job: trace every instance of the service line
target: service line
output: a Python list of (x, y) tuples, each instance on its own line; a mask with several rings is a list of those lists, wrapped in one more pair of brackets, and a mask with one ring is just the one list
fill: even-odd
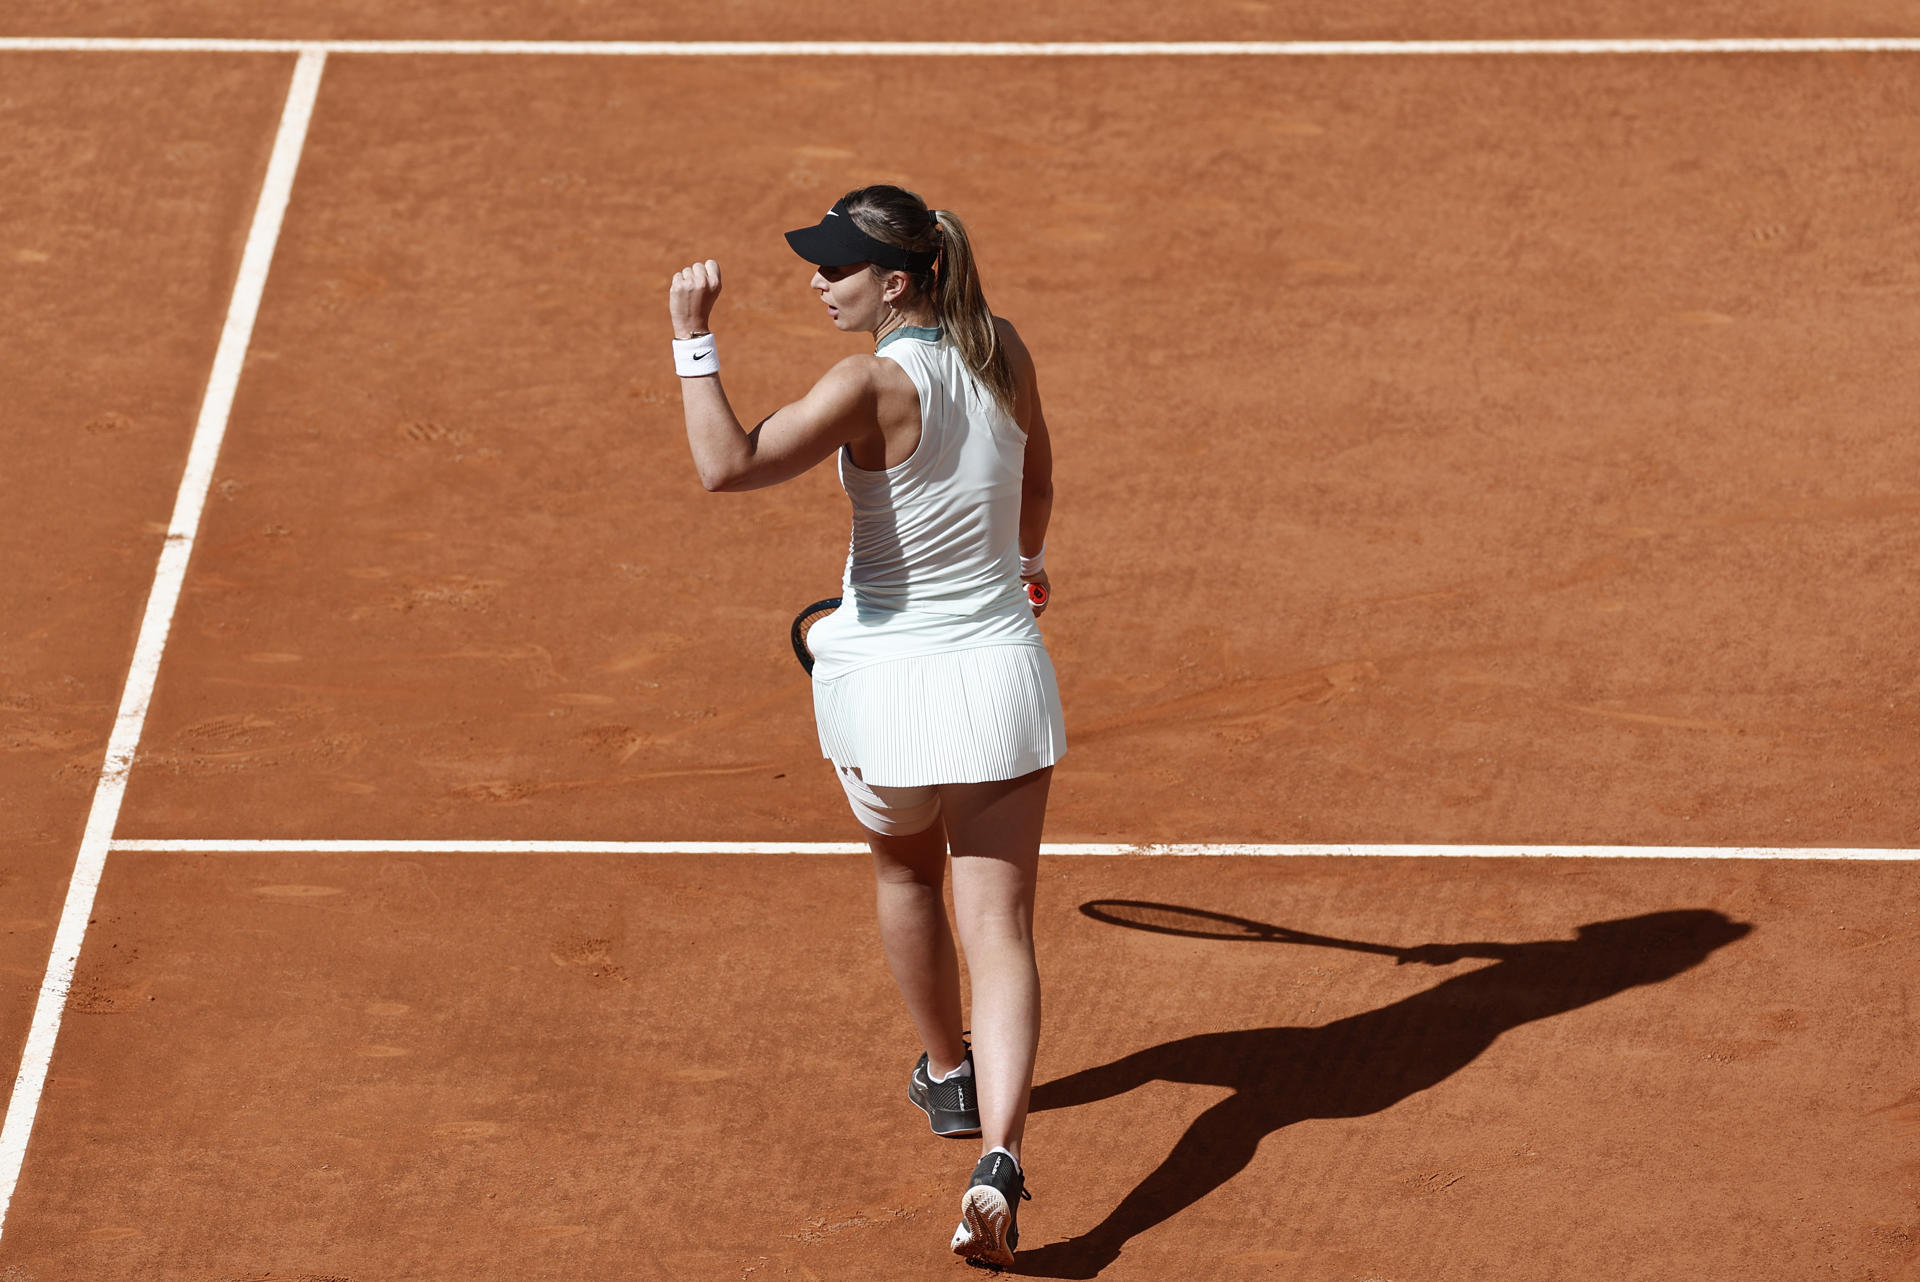
[(1347, 57), (1591, 55), (1920, 52), (1920, 38), (1871, 37), (1647, 39), (1544, 39), (1397, 41), (982, 42), (777, 41), (298, 40), (192, 38), (0, 37), (0, 51), (301, 53), (639, 57), (808, 56), (817, 57), (1159, 57), (1176, 56)]
[[(1044, 856), (1262, 857), (1433, 858), (1621, 858), (1867, 861), (1920, 861), (1920, 850), (1895, 848), (1567, 845), (1351, 844), (1215, 843), (1044, 843), (1039, 852)], [(334, 839), (118, 839), (110, 847), (119, 852), (231, 854), (359, 854), (368, 853), (522, 855), (594, 854), (599, 855), (834, 855), (867, 853), (865, 844), (853, 842), (638, 841)]]
[(326, 55), (322, 50), (302, 51), (297, 61), (152, 585), (44, 977), (38, 993), (23, 1055), (0, 1131), (0, 1233), (17, 1183), (86, 931), (187, 568), (320, 83)]

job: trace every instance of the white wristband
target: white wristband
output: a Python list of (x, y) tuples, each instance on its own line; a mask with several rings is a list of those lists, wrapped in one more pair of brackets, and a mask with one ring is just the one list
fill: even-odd
[(713, 334), (707, 333), (694, 338), (673, 340), (676, 373), (682, 377), (697, 377), (718, 373), (719, 367), (715, 338)]
[(1031, 557), (1020, 555), (1020, 571), (1022, 579), (1031, 578), (1041, 573), (1044, 567), (1045, 548), (1044, 544), (1040, 552)]

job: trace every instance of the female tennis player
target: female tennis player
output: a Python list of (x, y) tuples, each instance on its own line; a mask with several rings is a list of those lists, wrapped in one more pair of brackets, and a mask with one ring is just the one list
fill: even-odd
[[(834, 455), (854, 516), (841, 607), (809, 633), (818, 734), (875, 858), (879, 928), (887, 960), (924, 1046), (907, 1092), (938, 1135), (980, 1135), (983, 1155), (964, 1194), (952, 1249), (973, 1264), (1010, 1265), (1025, 1182), (1020, 1160), (1041, 1009), (1032, 928), (1038, 850), (1052, 767), (1066, 748), (1055, 676), (1035, 619), (1050, 586), (1042, 560), (1052, 498), (1050, 447), (1032, 360), (1013, 327), (988, 311), (961, 220), (894, 186), (849, 191), (818, 224), (786, 233), (790, 246), (817, 269), (809, 282), (837, 330), (872, 335), (873, 353), (844, 357), (805, 395), (746, 431), (723, 393), (709, 315), (722, 286), (717, 262), (695, 263), (676, 274), (669, 295), (689, 445), (708, 491), (751, 490), (789, 480)], [(957, 960), (943, 897), (950, 852), (956, 929), (970, 969), (973, 1045), (964, 1042)]]

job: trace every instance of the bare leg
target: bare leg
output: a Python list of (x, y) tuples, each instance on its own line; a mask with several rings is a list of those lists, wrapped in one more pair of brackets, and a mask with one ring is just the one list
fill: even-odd
[(862, 827), (875, 861), (877, 918), (883, 947), (891, 971), (929, 1057), (929, 1071), (938, 1078), (959, 1065), (964, 1055), (958, 966), (944, 898), (946, 835), (938, 820), (925, 831), (905, 836), (887, 836)]
[(1032, 931), (1038, 852), (1052, 768), (1045, 768), (1014, 780), (941, 787), (942, 808), (952, 853), (956, 922), (971, 978), (972, 1016), (983, 1152), (1004, 1145), (1019, 1161), (1040, 1024), (1040, 994)]

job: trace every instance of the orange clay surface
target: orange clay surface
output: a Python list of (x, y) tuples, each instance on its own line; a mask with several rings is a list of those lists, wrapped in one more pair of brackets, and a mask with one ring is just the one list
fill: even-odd
[(878, 0), (733, 0), (712, 4), (639, 4), (624, 0), (584, 0), (545, 6), (487, 0), (431, 0), (404, 6), (313, 0), (246, 6), (227, 0), (149, 0), (134, 7), (105, 0), (10, 0), (0, 34), (368, 39), (793, 40), (982, 41), (1614, 38), (1761, 36), (1876, 36), (1920, 34), (1920, 15), (1904, 0), (1748, 0), (1596, 0), (1580, 5), (1531, 0), (1499, 6), (1480, 0), (1372, 0), (1355, 4), (1314, 3), (1310, 0), (1107, 0), (1100, 5), (989, 0), (940, 7)]
[[(1040, 1277), (1422, 1279), (1906, 1278), (1914, 1265), (1920, 1105), (1909, 999), (1918, 948), (1914, 865), (1676, 865), (1669, 862), (1050, 859), (1043, 870), (1038, 930), (1049, 1006), (1027, 1153), (1034, 1200), (1023, 1208), (1023, 1274)], [(331, 1279), (890, 1279), (974, 1276), (945, 1251), (976, 1144), (936, 1139), (903, 1096), (917, 1046), (880, 959), (861, 857), (118, 856), (112, 861), (0, 1263), (31, 1282)], [(1507, 943), (1505, 957), (1432, 967), (1331, 947), (1170, 939), (1090, 921), (1076, 906), (1105, 897), (1157, 898), (1362, 943)]]
[[(330, 68), (128, 801), (122, 835), (821, 839), (848, 833), (785, 636), (791, 613), (837, 586), (848, 516), (829, 467), (769, 493), (708, 496), (693, 477), (663, 337), (664, 282), (675, 263), (713, 255), (732, 275), (718, 315), (729, 392), (754, 422), (860, 344), (833, 331), (781, 237), (862, 177), (898, 178), (971, 218), (994, 301), (1032, 337), (1059, 443), (1049, 635), (1067, 692), (1071, 747), (1048, 829), (1055, 839), (1905, 845), (1920, 832), (1914, 769), (1920, 602), (1903, 583), (1920, 550), (1920, 451), (1903, 357), (1920, 346), (1920, 236), (1885, 165), (1912, 150), (1920, 82), (1900, 59), (1214, 63), (1203, 100), (1171, 61), (994, 61), (938, 65), (909, 110), (879, 107), (862, 87), (865, 63), (341, 58)], [(688, 129), (736, 142), (688, 148)]]
[(0, 512), (6, 515), (0, 567), (0, 1065), (9, 1083), (50, 946), (221, 325), (287, 78), (285, 60), (0, 54), (0, 311), (7, 336), (0, 344)]
[[(837, 582), (846, 511), (827, 470), (762, 495), (706, 496), (687, 462), (662, 318), (671, 268), (711, 254), (729, 273), (716, 323), (735, 406), (758, 418), (845, 352), (778, 236), (860, 181), (904, 181), (970, 220), (991, 296), (1039, 357), (1059, 467), (1048, 629), (1073, 744), (1056, 777), (1050, 840), (1915, 845), (1917, 455), (1905, 368), (1920, 336), (1920, 236), (1910, 221), (1918, 81), (1902, 58), (1261, 61), (929, 60), (908, 94), (876, 95), (869, 61), (332, 58), (121, 822), (120, 836), (833, 840), (853, 833), (818, 751), (786, 620)], [(1044, 1276), (1385, 1278), (1900, 1277), (1916, 1250), (1913, 865), (1132, 859), (1047, 861), (1039, 932), (1049, 997), (1022, 1268)], [(889, 1278), (958, 1272), (943, 1250), (969, 1146), (935, 1142), (900, 1096), (915, 1051), (877, 955), (860, 859), (113, 855), (0, 1254), (4, 1279)], [(10, 190), (5, 290), (33, 324), (0, 358), (22, 406), (0, 494), (25, 519), (7, 545), (5, 952), (7, 1064), (18, 1053), (291, 61), (13, 55), (0, 64), (39, 189)], [(1432, 970), (1350, 950), (1166, 940), (1088, 921), (1075, 906), (1109, 896), (1177, 901), (1356, 941), (1537, 944)]]

